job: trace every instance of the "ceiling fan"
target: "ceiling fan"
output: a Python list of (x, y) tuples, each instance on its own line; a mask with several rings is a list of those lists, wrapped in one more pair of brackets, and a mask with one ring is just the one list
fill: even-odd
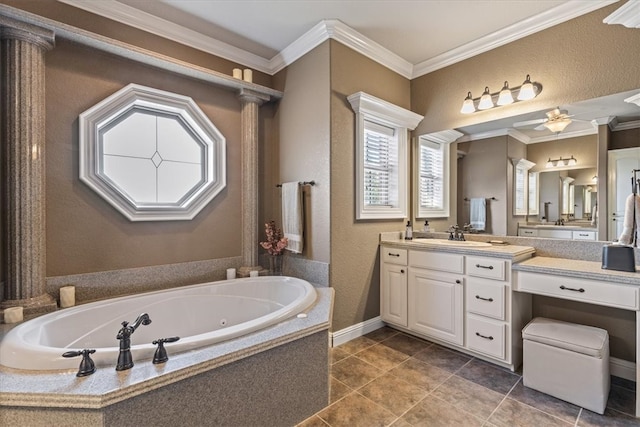
[[(562, 132), (573, 120), (566, 110), (562, 110), (558, 107), (545, 113), (548, 118), (537, 119), (513, 123), (513, 128), (522, 128), (537, 125), (533, 130), (542, 130), (546, 129), (552, 132), (557, 133)], [(581, 120), (573, 119), (579, 121)]]

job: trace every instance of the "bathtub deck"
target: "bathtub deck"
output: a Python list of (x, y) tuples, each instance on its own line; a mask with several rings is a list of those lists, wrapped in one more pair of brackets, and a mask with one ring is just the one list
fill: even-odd
[[(75, 377), (75, 371), (25, 371), (0, 367), (0, 410), (5, 416), (10, 412), (20, 413), (49, 412), (55, 408), (76, 408), (81, 413), (101, 413), (98, 410), (148, 394), (184, 380), (195, 380), (213, 370), (274, 349), (284, 345), (294, 345), (297, 340), (320, 335), (327, 338), (331, 321), (333, 300), (333, 288), (316, 288), (318, 293), (316, 303), (307, 311), (307, 318), (293, 318), (272, 327), (226, 342), (180, 354), (171, 354), (170, 346), (166, 346), (171, 360), (164, 364), (154, 366), (150, 360), (138, 361), (131, 370), (119, 372), (112, 368), (100, 368), (91, 376), (81, 378)], [(328, 358), (326, 362), (328, 373)]]

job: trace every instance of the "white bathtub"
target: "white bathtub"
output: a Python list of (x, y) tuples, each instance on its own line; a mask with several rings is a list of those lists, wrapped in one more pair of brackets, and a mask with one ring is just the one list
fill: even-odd
[(210, 345), (255, 331), (273, 325), (296, 315), (311, 306), (316, 298), (316, 292), (312, 285), (303, 280), (289, 277), (276, 276), (238, 279), (214, 282), (118, 298), (86, 304), (44, 315), (17, 326), (10, 331), (0, 343), (0, 364), (10, 368), (36, 370), (77, 369), (81, 358), (62, 358), (62, 354), (68, 350), (97, 349), (92, 358), (97, 366), (116, 366), (120, 342), (115, 338), (124, 320), (133, 323), (139, 314), (147, 312), (152, 321), (150, 325), (140, 325), (131, 338), (131, 350), (134, 362), (152, 358), (155, 350), (152, 340), (179, 335), (180, 341), (164, 345), (170, 355)]

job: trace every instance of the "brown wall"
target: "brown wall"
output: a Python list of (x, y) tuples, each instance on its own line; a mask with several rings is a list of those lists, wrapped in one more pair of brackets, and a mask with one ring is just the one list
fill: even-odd
[(346, 98), (355, 92), (362, 91), (404, 108), (410, 108), (410, 89), (408, 80), (337, 42), (331, 41), (331, 238), (331, 260), (330, 283), (335, 289), (333, 330), (339, 330), (379, 315), (379, 282), (378, 241), (380, 232), (402, 230), (403, 220), (375, 221), (355, 221), (354, 171), (355, 167), (355, 114)]
[(532, 144), (527, 145), (527, 159), (537, 164), (530, 171), (535, 172), (546, 171), (546, 164), (548, 159), (568, 158), (572, 155), (577, 159), (577, 167), (582, 168), (595, 168), (597, 165), (597, 135), (589, 135), (573, 138), (555, 140)]
[[(235, 95), (231, 92), (88, 49), (63, 41), (58, 41), (57, 47), (48, 53), (46, 59), (46, 78), (47, 222), (47, 276), (55, 276), (228, 257), (240, 255), (240, 145), (240, 105)], [(84, 111), (129, 83), (135, 83), (192, 97), (199, 106), (226, 138), (227, 152), (227, 187), (191, 221), (130, 222), (78, 179), (78, 115)]]

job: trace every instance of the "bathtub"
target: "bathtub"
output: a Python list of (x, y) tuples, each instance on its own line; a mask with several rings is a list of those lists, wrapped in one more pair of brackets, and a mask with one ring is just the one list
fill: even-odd
[(123, 321), (133, 322), (140, 313), (148, 313), (153, 323), (139, 326), (131, 338), (131, 350), (134, 362), (152, 358), (155, 350), (152, 340), (179, 335), (180, 341), (164, 345), (169, 355), (204, 347), (265, 328), (297, 315), (311, 306), (316, 299), (316, 291), (311, 284), (301, 279), (279, 276), (227, 280), (117, 298), (81, 305), (51, 313), (28, 321), (13, 328), (0, 343), (0, 365), (16, 369), (43, 370), (77, 369), (81, 358), (62, 358), (62, 354), (68, 350), (97, 349), (92, 358), (97, 366), (116, 366), (119, 350), (119, 343), (116, 337)]

